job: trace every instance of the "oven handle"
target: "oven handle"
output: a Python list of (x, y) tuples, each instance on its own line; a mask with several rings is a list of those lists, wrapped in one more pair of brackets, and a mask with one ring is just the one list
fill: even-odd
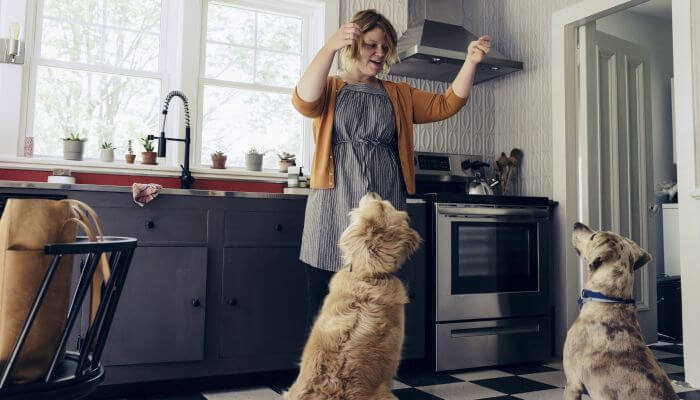
[(536, 333), (540, 331), (540, 327), (538, 323), (533, 325), (505, 327), (490, 327), (478, 328), (456, 329), (451, 330), (451, 337), (461, 337), (482, 336), (530, 333)]
[(545, 219), (549, 217), (549, 210), (546, 208), (502, 208), (480, 207), (465, 207), (445, 206), (437, 205), (436, 207), (438, 214), (460, 217), (468, 217), (472, 216), (479, 217), (532, 217), (540, 219)]

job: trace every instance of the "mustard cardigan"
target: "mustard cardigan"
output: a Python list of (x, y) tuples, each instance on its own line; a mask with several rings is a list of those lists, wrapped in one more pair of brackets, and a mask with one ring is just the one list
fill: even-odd
[[(406, 83), (386, 81), (381, 82), (388, 95), (395, 114), (398, 139), (398, 150), (403, 177), (408, 194), (415, 194), (413, 124), (436, 122), (447, 118), (458, 112), (467, 102), (468, 98), (462, 98), (455, 94), (450, 86), (444, 94), (436, 94), (413, 88)], [(311, 167), (311, 187), (318, 189), (334, 188), (334, 165), (332, 157), (332, 139), (334, 112), (336, 97), (345, 82), (337, 76), (329, 76), (322, 94), (317, 100), (309, 102), (302, 100), (295, 89), (292, 98), (292, 105), (303, 115), (313, 119), (313, 133), (316, 146)]]

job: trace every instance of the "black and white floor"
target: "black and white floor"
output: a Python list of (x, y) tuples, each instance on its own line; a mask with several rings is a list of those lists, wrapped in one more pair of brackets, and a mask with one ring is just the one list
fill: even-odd
[[(458, 371), (452, 371), (448, 373), (413, 373), (401, 374), (394, 382), (394, 393), (400, 400), (473, 400), (484, 399), (497, 400), (514, 399), (537, 400), (562, 400), (565, 378), (560, 361), (498, 368)], [(269, 386), (244, 388), (225, 391), (198, 393), (161, 397), (131, 397), (127, 400), (279, 400), (281, 391), (289, 385), (277, 383)], [(659, 343), (651, 346), (660, 364), (668, 374), (681, 399), (692, 400), (700, 400), (700, 391), (689, 387), (684, 381), (683, 353), (682, 346), (668, 343)], [(590, 399), (587, 395), (583, 399)]]

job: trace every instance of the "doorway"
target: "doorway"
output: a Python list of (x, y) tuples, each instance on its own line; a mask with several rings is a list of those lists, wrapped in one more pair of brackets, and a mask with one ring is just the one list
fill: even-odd
[[(675, 183), (675, 163), (673, 157), (673, 138), (671, 85), (673, 72), (671, 0), (652, 0), (646, 3), (599, 18), (579, 27), (577, 33), (577, 64), (579, 101), (578, 128), (579, 176), (581, 180), (581, 194), (580, 219), (595, 229), (610, 230), (632, 239), (652, 255), (653, 261), (636, 272), (634, 291), (642, 334), (648, 343), (655, 343), (661, 330), (668, 340), (670, 318), (658, 319), (657, 304), (670, 313), (669, 301), (664, 297), (657, 296), (657, 280), (667, 286), (671, 283), (666, 273), (664, 254), (678, 249), (665, 249), (663, 233), (665, 227), (669, 237), (677, 236), (678, 226), (663, 225), (663, 215), (669, 216), (673, 212), (676, 199), (665, 194), (662, 189)], [(582, 289), (584, 268), (581, 268), (580, 286)], [(659, 327), (658, 320), (667, 324)], [(671, 293), (664, 288), (667, 298)], [(680, 307), (676, 316), (680, 320)]]
[[(553, 16), (553, 120), (554, 170), (559, 172), (554, 185), (555, 199), (561, 200), (557, 224), (562, 238), (569, 237), (571, 224), (578, 219), (600, 228), (619, 232), (638, 242), (654, 256), (655, 261), (637, 276), (635, 291), (641, 324), (648, 342), (653, 343), (660, 339), (667, 344), (669, 362), (678, 364), (669, 373), (683, 373), (682, 331), (668, 325), (680, 326), (680, 269), (673, 257), (680, 252), (673, 242), (680, 229), (671, 222), (678, 206), (674, 184), (677, 178), (672, 98), (673, 52), (673, 32), (670, 0), (635, 1), (611, 0), (575, 5)], [(568, 301), (580, 289), (583, 279), (578, 259), (563, 243), (555, 252), (555, 260), (564, 266), (562, 294), (568, 303), (557, 313), (569, 324), (576, 318), (577, 308)], [(648, 33), (630, 25), (633, 20), (646, 21)], [(640, 49), (650, 55), (646, 61), (638, 54)], [(592, 52), (595, 56), (587, 61), (586, 51)], [(561, 62), (561, 70), (556, 70), (557, 61)], [(665, 41), (661, 47), (655, 38)], [(678, 300), (669, 297), (669, 293), (676, 295)]]

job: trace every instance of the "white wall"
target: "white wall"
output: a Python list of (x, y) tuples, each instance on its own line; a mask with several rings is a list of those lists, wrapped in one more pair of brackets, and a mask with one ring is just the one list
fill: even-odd
[(700, 138), (700, 65), (700, 24), (700, 2), (693, 0), (674, 0), (673, 5), (674, 22), (673, 27), (674, 51), (675, 106), (676, 120), (676, 150), (678, 166), (679, 198), (679, 222), (681, 233), (680, 249), (681, 253), (682, 318), (683, 322), (685, 379), (694, 387), (700, 387), (700, 321), (696, 307), (700, 302), (700, 272), (697, 259), (698, 243), (700, 243), (700, 223), (700, 169), (697, 164), (700, 160), (699, 142)]
[[(654, 187), (657, 188), (662, 183), (675, 180), (675, 167), (673, 163), (671, 96), (670, 79), (673, 74), (673, 67), (672, 26), (671, 21), (637, 14), (627, 11), (623, 11), (597, 20), (597, 30), (639, 45), (648, 49), (650, 57), (652, 123)], [(662, 215), (660, 208), (657, 212), (652, 214), (649, 223), (649, 250), (653, 257), (657, 274), (661, 274), (665, 271), (664, 264)], [(665, 196), (656, 196), (656, 202), (661, 204), (664, 200)]]
[[(23, 74), (27, 64), (16, 65), (4, 63), (0, 63), (0, 154), (9, 154), (16, 155), (18, 147), (17, 134), (20, 128), (20, 121), (18, 117), (20, 114)], [(0, 0), (0, 38), (7, 38), (9, 34), (9, 23), (18, 22), (21, 26), (20, 40), (24, 41), (25, 33), (26, 17), (25, 13), (27, 0)]]

